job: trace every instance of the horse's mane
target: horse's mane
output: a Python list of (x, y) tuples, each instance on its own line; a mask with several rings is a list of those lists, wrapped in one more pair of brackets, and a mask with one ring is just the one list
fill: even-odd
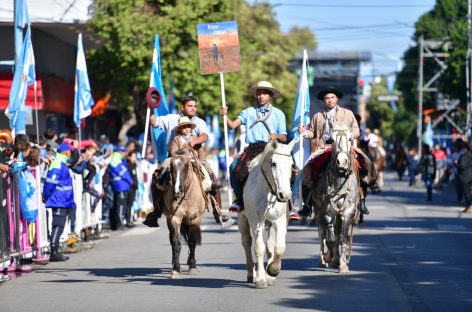
[(257, 156), (249, 163), (248, 167), (249, 171), (254, 167), (258, 165), (269, 153), (274, 151), (275, 149), (273, 148), (271, 143), (269, 142), (265, 147), (262, 153)]

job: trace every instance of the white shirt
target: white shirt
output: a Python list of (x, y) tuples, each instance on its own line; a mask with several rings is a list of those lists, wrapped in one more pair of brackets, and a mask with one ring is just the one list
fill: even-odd
[[(166, 131), (168, 147), (172, 142), (176, 134), (175, 134), (174, 130), (177, 125), (179, 120), (183, 115), (179, 114), (170, 114), (163, 116), (156, 116), (156, 120), (152, 127), (163, 129), (162, 130)], [(201, 134), (205, 134), (209, 135), (209, 131), (206, 122), (202, 119), (196, 116), (194, 116), (189, 120), (197, 126), (193, 129), (191, 133), (196, 136), (200, 136)]]

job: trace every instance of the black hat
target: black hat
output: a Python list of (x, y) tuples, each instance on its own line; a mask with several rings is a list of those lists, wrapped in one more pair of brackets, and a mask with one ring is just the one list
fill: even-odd
[(330, 86), (331, 87), (327, 87), (319, 92), (318, 91), (317, 98), (317, 99), (322, 100), (323, 100), (325, 95), (331, 93), (335, 94), (338, 98), (342, 98), (344, 93), (334, 87)]

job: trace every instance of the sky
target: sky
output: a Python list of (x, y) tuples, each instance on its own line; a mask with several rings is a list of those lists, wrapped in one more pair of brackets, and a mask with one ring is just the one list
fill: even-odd
[(415, 44), (411, 39), (414, 33), (414, 25), (420, 16), (433, 8), (436, 1), (431, 0), (296, 0), (269, 0), (273, 7), (283, 32), (287, 32), (292, 26), (307, 26), (314, 32), (318, 46), (318, 51), (371, 51), (373, 58), (373, 73), (383, 75), (392, 74), (400, 69), (402, 65), (401, 58), (406, 50)]

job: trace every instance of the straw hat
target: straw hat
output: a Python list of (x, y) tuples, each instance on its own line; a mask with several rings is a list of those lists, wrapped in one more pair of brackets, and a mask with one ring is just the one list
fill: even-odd
[(191, 122), (189, 118), (187, 116), (183, 116), (179, 118), (178, 124), (175, 128), (175, 132), (179, 133), (183, 127), (187, 127), (190, 126), (192, 130), (196, 127), (195, 123)]
[(271, 92), (272, 94), (272, 98), (277, 98), (281, 96), (281, 92), (277, 89), (273, 87), (271, 83), (267, 81), (259, 81), (256, 86), (251, 87), (249, 90), (250, 94), (255, 95), (257, 90), (267, 90)]

